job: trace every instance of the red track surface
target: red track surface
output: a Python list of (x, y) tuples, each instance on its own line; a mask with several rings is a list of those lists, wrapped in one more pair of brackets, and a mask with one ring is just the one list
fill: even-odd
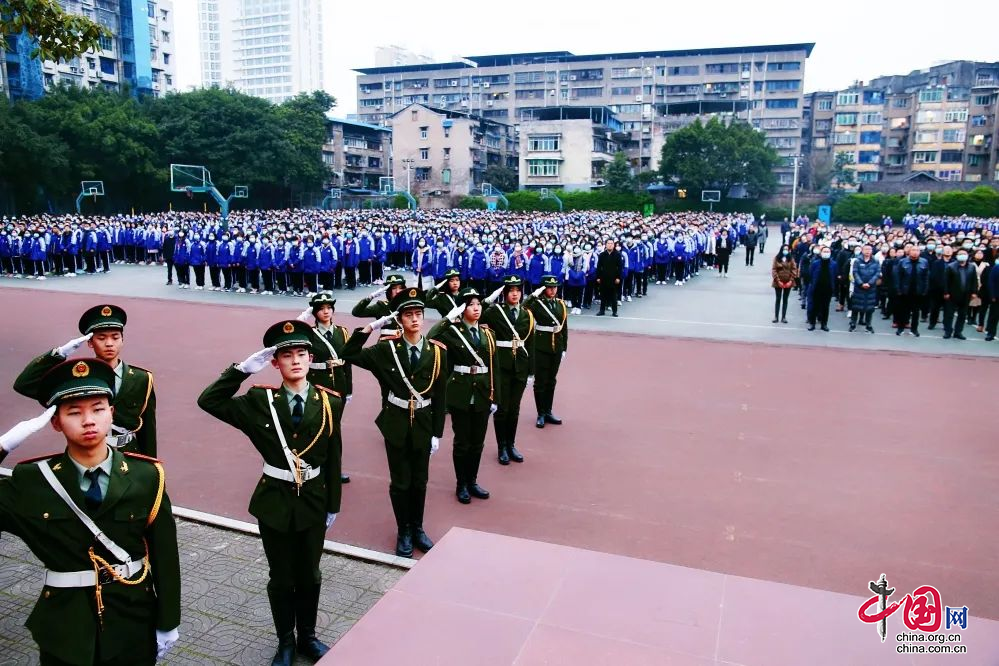
[[(490, 430), (479, 480), (494, 496), (465, 507), (454, 500), (449, 431), (432, 464), (426, 528), (436, 538), (453, 525), (745, 576), (860, 595), (882, 571), (903, 591), (930, 583), (978, 616), (999, 619), (999, 540), (993, 528), (999, 521), (999, 471), (988, 405), (999, 362), (994, 360), (573, 333), (554, 405), (565, 425), (534, 429), (532, 396), (525, 395), (518, 447), (528, 459), (524, 465), (498, 466)], [(246, 520), (248, 497), (260, 473), (260, 459), (242, 435), (200, 411), (195, 398), (225, 366), (258, 349), (263, 330), (278, 318), (269, 310), (118, 297), (130, 316), (124, 358), (155, 372), (160, 452), (167, 465), (169, 491), (175, 504)], [(394, 548), (394, 526), (387, 495), (388, 478), (382, 443), (373, 422), (378, 406), (378, 388), (368, 372), (356, 370), (354, 400), (346, 412), (344, 466), (353, 478), (331, 538), (383, 551)], [(0, 382), (8, 386), (29, 358), (74, 336), (78, 314), (96, 302), (91, 296), (4, 290)], [(0, 394), (0, 429), (39, 412), (39, 407), (8, 390)], [(35, 437), (17, 453), (26, 458), (62, 447), (55, 433)], [(269, 369), (253, 381), (277, 381)], [(289, 301), (289, 317), (297, 313), (297, 302)], [(349, 328), (358, 322), (340, 317)]]

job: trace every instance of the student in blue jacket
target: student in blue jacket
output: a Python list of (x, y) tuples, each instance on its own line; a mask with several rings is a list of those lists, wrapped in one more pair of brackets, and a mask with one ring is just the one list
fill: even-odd
[(258, 241), (255, 234), (251, 234), (244, 245), (242, 262), (245, 275), (245, 286), (249, 293), (258, 293), (260, 289), (259, 256), (261, 245)]
[(586, 265), (582, 251), (578, 246), (573, 251), (570, 261), (565, 267), (565, 286), (566, 296), (572, 306), (572, 314), (581, 314), (582, 310), (583, 294), (586, 284)]
[(211, 291), (220, 291), (220, 273), (218, 256), (219, 254), (219, 242), (214, 231), (208, 234), (208, 239), (205, 250), (205, 258), (208, 269), (211, 286)]
[(337, 252), (329, 236), (323, 238), (320, 248), (321, 257), (319, 278), (320, 286), (323, 291), (332, 291), (334, 283), (334, 275), (336, 267), (338, 261)]
[(198, 233), (193, 233), (191, 238), (190, 247), (189, 264), (193, 269), (195, 276), (195, 290), (204, 290), (205, 280), (206, 254), (206, 244)]
[(302, 296), (304, 287), (304, 260), (305, 248), (302, 242), (301, 238), (296, 237), (287, 249), (286, 258), (286, 269), (289, 279), (290, 285), (290, 289), (295, 296)]
[(280, 294), (286, 293), (288, 289), (287, 266), (287, 256), (289, 244), (283, 237), (278, 236), (274, 242), (273, 259), (274, 289), (275, 293)]
[(357, 283), (357, 270), (359, 263), (359, 257), (357, 244), (354, 239), (352, 232), (346, 232), (344, 236), (343, 248), (340, 255), (345, 277), (346, 289), (351, 290), (356, 289)]
[(143, 240), (145, 245), (146, 263), (151, 264), (159, 261), (159, 256), (162, 246), (162, 236), (160, 232), (155, 229), (152, 225), (149, 225), (143, 236)]
[(33, 269), (32, 273), (35, 278), (39, 280), (45, 280), (46, 266), (45, 267), (46, 253), (46, 245), (45, 240), (40, 233), (35, 232), (30, 239), (28, 252)]
[(322, 256), (321, 249), (315, 245), (314, 238), (310, 236), (307, 240), (303, 258), (304, 288), (310, 298), (318, 292), (318, 279), (322, 261)]
[(273, 273), (274, 257), (274, 245), (273, 240), (264, 234), (261, 238), (260, 247), (258, 255), (258, 268), (262, 281), (260, 293), (264, 295), (269, 295), (273, 293), (273, 289), (274, 277)]
[(416, 275), (416, 287), (423, 290), (423, 280), (424, 276), (428, 277), (433, 287), (433, 252), (427, 245), (426, 239), (420, 238), (417, 242), (417, 248), (412, 252), (411, 263), (412, 270)]
[(388, 247), (387, 240), (383, 237), (383, 232), (379, 230), (375, 232), (374, 239), (374, 248), (372, 260), (372, 281), (380, 284), (383, 280), (383, 268), (387, 259)]

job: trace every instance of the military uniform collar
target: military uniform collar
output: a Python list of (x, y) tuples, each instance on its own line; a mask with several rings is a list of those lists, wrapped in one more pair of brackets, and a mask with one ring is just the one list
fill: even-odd
[(113, 467), (113, 457), (111, 449), (105, 445), (106, 447), (107, 456), (105, 460), (96, 466), (89, 468), (85, 467), (74, 459), (68, 452), (66, 456), (68, 459), (76, 469), (81, 479), (86, 472), (98, 469), (102, 471), (110, 478)]

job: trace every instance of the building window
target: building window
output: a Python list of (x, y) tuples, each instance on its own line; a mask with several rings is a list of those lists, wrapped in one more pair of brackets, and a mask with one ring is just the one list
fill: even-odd
[(867, 112), (860, 115), (860, 122), (864, 125), (882, 125), (883, 119), (881, 112)]
[(527, 160), (528, 164), (528, 176), (557, 177), (559, 174), (560, 164), (559, 160), (537, 159)]
[(913, 154), (913, 163), (916, 164), (935, 163), (937, 160), (937, 151), (915, 151)]
[(426, 182), (430, 180), (431, 171), (431, 167), (417, 167), (415, 170), (415, 180), (418, 182)]
[(418, 119), (418, 110), (414, 108), (411, 112), (411, 120), (415, 121), (416, 120)]
[(419, 152), (419, 158), (422, 160), (429, 160), (429, 148), (421, 148)]
[(833, 141), (834, 145), (842, 145), (855, 144), (857, 139), (857, 134), (850, 132), (838, 132), (833, 135)]
[(857, 121), (857, 113), (838, 113), (835, 117), (835, 121), (836, 125), (855, 125)]
[(422, 126), (424, 127), (420, 127), (420, 138), (423, 139), (427, 139), (428, 137), (428, 131), (429, 127), (427, 126)]
[[(801, 68), (801, 63), (796, 61), (792, 62), (772, 62), (767, 64), (767, 71), (799, 71)], [(748, 65), (748, 62), (743, 64)]]
[(989, 106), (993, 104), (996, 99), (994, 95), (989, 94), (987, 95), (976, 95), (974, 98), (974, 104), (981, 106)]
[(739, 71), (739, 67), (738, 63), (719, 63), (715, 64), (707, 64), (705, 67), (705, 74), (715, 74), (736, 73)]
[(940, 163), (962, 163), (964, 158), (963, 151), (945, 150), (940, 152)]
[(933, 143), (937, 142), (939, 135), (937, 131), (917, 131), (915, 137), (915, 143)]
[(932, 89), (924, 89), (919, 92), (919, 103), (928, 103), (939, 102), (943, 100), (943, 94), (944, 92), (942, 88), (936, 88)]
[(858, 163), (863, 164), (878, 164), (880, 160), (880, 155), (879, 151), (860, 151), (858, 157)]
[(819, 99), (817, 105), (817, 110), (831, 110), (833, 107), (833, 99)]
[(968, 117), (968, 108), (956, 109), (945, 111), (944, 122), (966, 122)]
[(156, 8), (155, 3), (151, 2), (147, 2), (147, 14), (149, 18), (156, 18)]
[(114, 38), (107, 36), (103, 35), (99, 37), (99, 45), (101, 50), (108, 51), (113, 51), (114, 47)]
[(443, 185), (449, 185), (451, 182), (451, 169), (446, 168), (441, 171), (441, 181)]
[(560, 148), (560, 137), (557, 135), (549, 136), (533, 136), (529, 137), (528, 148), (529, 152), (549, 151), (558, 151)]
[(961, 129), (945, 129), (943, 132), (943, 143), (954, 143), (963, 142), (965, 139), (965, 130)]
[(855, 92), (842, 92), (837, 95), (837, 105), (841, 106), (856, 105), (859, 101), (859, 93)]
[(166, 31), (161, 31), (162, 39), (163, 42), (166, 43), (170, 42), (170, 33)]
[(858, 182), (874, 182), (878, 181), (879, 177), (879, 173), (876, 171), (866, 171), (862, 172), (858, 172), (856, 175)]
[(170, 63), (171, 54), (164, 53), (163, 55), (163, 59), (164, 65), (169, 65)]
[(765, 106), (768, 109), (794, 109), (798, 108), (798, 99), (767, 99)]
[(977, 167), (982, 165), (983, 160), (981, 155), (968, 155), (968, 166), (973, 167)]
[(937, 172), (937, 176), (940, 180), (949, 181), (960, 181), (962, 172), (960, 169), (952, 169), (950, 170), (941, 170)]
[(926, 110), (917, 111), (916, 118), (916, 123), (934, 123), (939, 122), (940, 114), (938, 111)]
[(877, 131), (867, 131), (865, 132), (861, 132), (860, 137), (860, 144), (879, 144), (881, 140), (881, 132)]
[(892, 107), (900, 109), (908, 108), (910, 104), (910, 98), (907, 96), (902, 96), (900, 97), (894, 97), (892, 101)]

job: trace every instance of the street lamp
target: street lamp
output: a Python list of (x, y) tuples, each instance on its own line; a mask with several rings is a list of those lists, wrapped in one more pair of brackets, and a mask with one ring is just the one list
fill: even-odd
[(407, 175), (407, 186), (406, 188), (407, 194), (411, 194), (411, 174), (412, 164), (416, 161), (412, 158), (406, 158), (402, 159), (402, 163), (406, 165)]
[(796, 196), (798, 183), (799, 167), (799, 161), (802, 156), (797, 154), (789, 157), (793, 160), (793, 182), (792, 191), (791, 214), (791, 218), (792, 222), (796, 219), (795, 215), (796, 207)]

